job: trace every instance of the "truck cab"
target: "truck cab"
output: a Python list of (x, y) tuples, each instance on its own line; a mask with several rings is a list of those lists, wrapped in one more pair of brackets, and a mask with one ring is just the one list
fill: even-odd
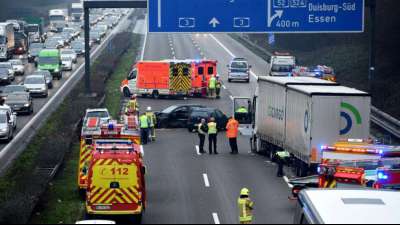
[(296, 65), (296, 58), (288, 53), (281, 53), (277, 52), (272, 56), (271, 57), (269, 67), (267, 73), (270, 76), (292, 76), (292, 72)]
[(116, 140), (96, 140), (94, 143), (94, 149), (93, 158), (90, 165), (89, 174), (89, 183), (87, 191), (86, 210), (87, 214), (93, 216), (97, 215), (101, 216), (108, 215), (120, 215), (131, 216), (134, 221), (140, 221), (146, 206), (145, 174), (146, 170), (139, 150), (139, 146), (130, 141), (124, 140)]
[(129, 97), (133, 94), (137, 93), (137, 85), (136, 87), (137, 81), (137, 69), (135, 66), (128, 75), (127, 78), (128, 79), (123, 80), (121, 84), (121, 91), (124, 95), (125, 97)]
[(63, 79), (62, 78), (62, 66), (60, 52), (58, 49), (44, 49), (46, 50), (42, 50), (39, 54), (38, 63), (38, 69), (41, 70), (46, 70), (50, 72), (52, 74), (53, 78), (57, 78), (59, 80)]

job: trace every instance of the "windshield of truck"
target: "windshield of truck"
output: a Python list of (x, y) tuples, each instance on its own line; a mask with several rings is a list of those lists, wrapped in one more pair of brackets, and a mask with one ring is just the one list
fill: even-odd
[(30, 33), (39, 32), (39, 26), (35, 25), (28, 25), (26, 28), (27, 32)]
[(6, 38), (4, 36), (0, 36), (0, 44), (5, 44)]
[(272, 72), (276, 72), (291, 73), (293, 71), (294, 67), (295, 66), (289, 65), (273, 65), (271, 70)]
[(54, 16), (50, 16), (50, 21), (65, 21), (65, 17), (60, 15), (56, 15)]
[(39, 64), (59, 64), (60, 62), (58, 58), (56, 57), (39, 57)]
[(34, 43), (30, 44), (30, 49), (42, 49), (44, 47), (42, 43)]
[(45, 82), (44, 78), (42, 77), (29, 77), (25, 79), (25, 84), (44, 84)]

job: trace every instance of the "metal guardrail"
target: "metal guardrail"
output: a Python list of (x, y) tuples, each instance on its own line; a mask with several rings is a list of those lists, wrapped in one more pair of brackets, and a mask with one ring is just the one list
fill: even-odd
[[(371, 122), (375, 124), (379, 127), (391, 134), (397, 138), (400, 138), (400, 121), (386, 113), (373, 106), (372, 105), (371, 112)], [(244, 35), (232, 34), (233, 35), (237, 38), (261, 52), (266, 55), (272, 55), (272, 53), (263, 48), (250, 40), (248, 37)]]
[(372, 105), (371, 112), (371, 121), (378, 126), (391, 134), (397, 138), (400, 138), (400, 121), (396, 119), (388, 114), (380, 110), (373, 106)]

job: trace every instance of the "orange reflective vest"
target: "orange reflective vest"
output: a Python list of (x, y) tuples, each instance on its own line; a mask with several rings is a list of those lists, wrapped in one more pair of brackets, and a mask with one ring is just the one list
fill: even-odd
[(236, 138), (238, 137), (239, 129), (239, 123), (238, 121), (234, 119), (230, 119), (228, 123), (226, 128), (227, 130), (227, 138)]

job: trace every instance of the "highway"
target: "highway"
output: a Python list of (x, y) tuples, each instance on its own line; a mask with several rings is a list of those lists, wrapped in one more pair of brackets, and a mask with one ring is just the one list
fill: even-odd
[[(14, 135), (14, 139), (9, 143), (0, 143), (0, 160), (1, 162), (0, 171), (3, 171), (14, 158), (23, 151), (23, 145), (27, 143), (26, 141), (34, 135), (39, 124), (43, 122), (47, 117), (49, 111), (54, 111), (62, 99), (60, 96), (65, 96), (67, 91), (72, 90), (75, 85), (83, 75), (84, 71), (84, 58), (80, 57), (77, 64), (75, 65), (73, 71), (69, 72), (64, 72), (62, 80), (53, 80), (54, 88), (49, 91), (49, 98), (34, 98), (34, 114), (27, 116), (22, 115), (17, 117), (17, 129)], [(94, 46), (91, 52), (91, 57), (92, 61), (96, 59), (114, 36), (118, 33), (126, 30), (126, 29), (132, 21), (127, 20), (129, 16), (125, 16), (120, 22), (119, 25), (112, 30), (108, 32), (107, 36), (103, 39), (100, 45)], [(27, 63), (25, 76), (16, 76), (16, 80), (12, 83), (16, 84), (20, 84), (26, 76), (34, 72), (36, 68), (31, 64)]]
[[(263, 157), (256, 155), (250, 154), (249, 140), (243, 137), (239, 139), (240, 155), (232, 156), (224, 133), (219, 133), (219, 156), (197, 155), (196, 147), (198, 140), (197, 135), (189, 133), (186, 129), (179, 130), (160, 130), (157, 134), (158, 138), (157, 142), (145, 146), (145, 157), (148, 169), (147, 179), (148, 205), (143, 222), (148, 224), (157, 223), (177, 224), (186, 223), (190, 224), (197, 223), (213, 224), (224, 223), (238, 223), (237, 199), (241, 188), (248, 187), (255, 202), (255, 223), (293, 223), (293, 210), (296, 204), (287, 200), (290, 193), (287, 183), (281, 178), (276, 177), (277, 168)], [(262, 74), (266, 66), (266, 62), (226, 35), (148, 34), (144, 55), (144, 60), (157, 60), (171, 58), (183, 59), (192, 58), (200, 58), (217, 59), (219, 63), (219, 73), (222, 77), (226, 88), (223, 91), (221, 100), (196, 99), (182, 100), (165, 100), (139, 99), (142, 107), (152, 106), (154, 110), (158, 111), (175, 104), (196, 103), (219, 108), (227, 114), (231, 116), (231, 96), (252, 96), (255, 90), (257, 74)], [(253, 76), (250, 84), (240, 83), (228, 83), (226, 67), (233, 56), (246, 57), (253, 66)]]

